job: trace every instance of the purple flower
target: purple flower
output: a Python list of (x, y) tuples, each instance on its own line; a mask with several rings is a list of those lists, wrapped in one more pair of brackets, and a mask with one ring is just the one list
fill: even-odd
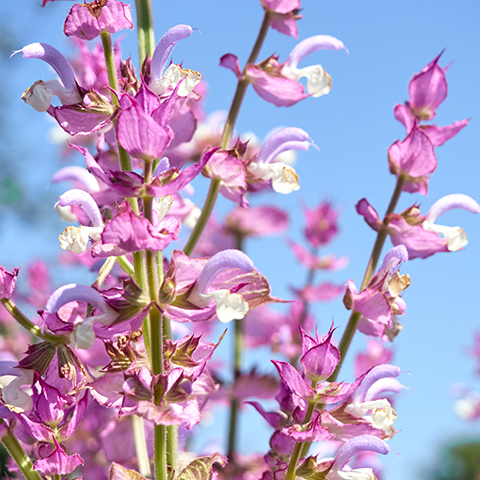
[(97, 257), (120, 256), (125, 254), (147, 249), (154, 251), (163, 251), (173, 240), (177, 240), (181, 227), (181, 221), (176, 217), (171, 216), (161, 219), (158, 223), (154, 225), (147, 219), (141, 216), (135, 214), (127, 202), (124, 208), (120, 209), (116, 216), (109, 222), (103, 228), (98, 242), (93, 245), (92, 250), (92, 256)]
[[(112, 106), (111, 101), (94, 90), (87, 91), (78, 85), (71, 65), (61, 53), (53, 47), (44, 43), (34, 43), (13, 54), (20, 52), (25, 59), (34, 58), (43, 60), (53, 68), (59, 76), (63, 85), (57, 80), (35, 82), (31, 87), (24, 92), (21, 98), (39, 112), (47, 111), (53, 117), (66, 132), (72, 135), (88, 135), (106, 126), (117, 114), (117, 109)], [(51, 100), (53, 95), (57, 96), (62, 103), (61, 107), (52, 107)]]
[(307, 132), (301, 129), (293, 127), (278, 130), (268, 137), (255, 157), (248, 163), (247, 168), (248, 173), (254, 177), (256, 181), (271, 182), (273, 190), (279, 193), (287, 194), (299, 189), (298, 176), (294, 169), (290, 166), (280, 161), (275, 161), (276, 157), (285, 151), (294, 150), (301, 150), (306, 151), (313, 144)]
[(361, 316), (359, 321), (358, 328), (362, 333), (378, 337), (384, 337), (388, 328), (392, 327), (393, 315), (402, 314), (405, 309), (405, 304), (400, 295), (410, 284), (410, 279), (407, 275), (399, 276), (398, 269), (401, 264), (408, 260), (408, 252), (406, 246), (400, 245), (391, 249), (385, 256), (382, 266), (369, 283), (365, 289), (358, 293), (355, 285), (352, 280), (348, 280), (344, 301), (346, 308), (359, 312)]
[(8, 272), (0, 265), (0, 299), (6, 298), (10, 298), (13, 293), (15, 286), (18, 274), (19, 269), (15, 268), (12, 273)]
[[(247, 64), (245, 71), (245, 76), (259, 95), (267, 101), (273, 103), (277, 106), (290, 106), (310, 96), (317, 97), (328, 94), (331, 89), (331, 78), (320, 65), (314, 65), (302, 68), (298, 68), (299, 63), (307, 56), (315, 51), (324, 49), (335, 50), (346, 49), (341, 41), (328, 35), (317, 35), (306, 39), (299, 43), (292, 51), (286, 62), (279, 64), (278, 57), (272, 56), (257, 65)], [(221, 58), (220, 65), (232, 70), (238, 79), (242, 76), (237, 57), (231, 54), (226, 54)], [(302, 77), (307, 79), (307, 95), (303, 86), (299, 81)]]
[(209, 320), (215, 316), (223, 322), (228, 322), (234, 319), (242, 319), (250, 308), (254, 308), (263, 304), (278, 300), (270, 296), (270, 289), (268, 283), (264, 277), (254, 270), (252, 261), (242, 252), (233, 249), (223, 251), (210, 258), (190, 258), (181, 252), (176, 250), (172, 253), (172, 259), (165, 275), (165, 279), (160, 291), (161, 307), (169, 318), (180, 322)]
[(298, 13), (301, 7), (300, 0), (261, 0), (263, 8), (271, 11), (271, 22), (270, 26), (282, 33), (297, 38), (298, 36), (298, 29), (295, 21), (302, 18)]
[(312, 210), (304, 209), (304, 213), (306, 217), (305, 235), (307, 239), (313, 247), (319, 247), (325, 245), (331, 241), (334, 236), (338, 233), (338, 227), (337, 222), (338, 212), (331, 206), (330, 202), (324, 202)]
[(63, 85), (57, 80), (53, 80), (45, 82), (39, 80), (22, 95), (22, 99), (36, 110), (40, 112), (47, 111), (50, 107), (52, 95), (56, 95), (63, 105), (73, 105), (81, 102), (82, 98), (76, 81), (74, 72), (70, 64), (60, 52), (48, 44), (42, 43), (32, 43), (13, 53), (15, 54), (21, 52), (23, 58), (27, 59), (34, 58), (42, 60), (49, 64), (55, 71), (62, 81)]
[(446, 69), (441, 68), (438, 63), (443, 51), (435, 59), (422, 69), (420, 73), (414, 75), (409, 85), (409, 91), (410, 101), (408, 105), (414, 114), (424, 120), (430, 120), (435, 116), (436, 110), (445, 99), (447, 95), (447, 83), (445, 73)]
[(426, 195), (427, 190), (428, 176), (437, 168), (437, 162), (434, 151), (434, 147), (431, 141), (425, 132), (418, 128), (418, 121), (416, 120), (414, 125), (404, 140), (395, 142), (388, 150), (388, 159), (391, 173), (398, 176), (402, 175), (406, 176), (405, 184), (402, 190), (410, 192), (419, 192)]
[(464, 230), (460, 227), (451, 227), (434, 224), (438, 216), (447, 211), (455, 208), (466, 210), (472, 213), (479, 213), (480, 207), (472, 198), (461, 194), (453, 194), (443, 197), (434, 204), (426, 216), (422, 216), (417, 206), (411, 207), (400, 214), (391, 214), (388, 219), (388, 229), (393, 245), (403, 243), (408, 249), (410, 258), (425, 258), (437, 252), (445, 251), (458, 251), (467, 245), (468, 241)]
[(133, 29), (133, 22), (130, 7), (122, 2), (115, 0), (95, 0), (91, 2), (83, 4), (75, 4), (71, 9), (66, 19), (64, 27), (64, 32), (66, 36), (74, 36), (84, 40), (92, 40), (104, 32), (111, 34), (116, 33), (125, 28)]
[(335, 459), (331, 469), (325, 478), (329, 480), (361, 479), (360, 478), (370, 479), (374, 478), (372, 469), (366, 468), (351, 470), (344, 470), (345, 466), (352, 457), (358, 453), (364, 451), (371, 451), (385, 455), (391, 450), (386, 442), (374, 436), (368, 435), (361, 435), (350, 440), (339, 448), (335, 457)]
[(180, 24), (168, 30), (159, 41), (153, 53), (151, 62), (149, 88), (156, 94), (161, 96), (170, 90), (173, 91), (178, 85), (177, 95), (181, 97), (187, 97), (193, 90), (196, 85), (200, 82), (201, 76), (198, 72), (183, 68), (176, 64), (172, 63), (167, 67), (167, 61), (176, 44), (180, 41), (189, 37), (193, 31), (192, 27)]

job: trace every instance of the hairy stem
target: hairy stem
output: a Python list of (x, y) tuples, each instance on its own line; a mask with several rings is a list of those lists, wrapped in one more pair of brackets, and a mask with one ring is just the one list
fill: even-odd
[(68, 339), (64, 336), (58, 336), (47, 332), (43, 332), (40, 328), (28, 319), (16, 306), (14, 302), (7, 298), (4, 298), (0, 300), (3, 305), (8, 312), (19, 324), (27, 330), (33, 335), (45, 341), (47, 341), (55, 345), (63, 343), (68, 343)]
[[(295, 480), (295, 473), (299, 459), (300, 459), (303, 448), (305, 442), (299, 442), (295, 445), (286, 473), (285, 480)], [(304, 425), (310, 421), (316, 405), (314, 402), (309, 402), (308, 406), (303, 423)], [(315, 388), (315, 386), (312, 387)]]
[(12, 432), (8, 431), (2, 436), (2, 441), (4, 445), (8, 451), (15, 461), (27, 480), (41, 480), (41, 478), (37, 472), (33, 468), (32, 464), (30, 460), (24, 451), (16, 438)]
[(117, 262), (124, 272), (128, 275), (133, 279), (135, 279), (135, 271), (134, 267), (128, 260), (125, 256), (117, 256), (119, 257), (115, 257)]
[(139, 64), (142, 65), (148, 54), (151, 57), (154, 50), (155, 43), (155, 39), (153, 25), (152, 5), (150, 0), (137, 0), (135, 1), (137, 16), (138, 48), (139, 50)]

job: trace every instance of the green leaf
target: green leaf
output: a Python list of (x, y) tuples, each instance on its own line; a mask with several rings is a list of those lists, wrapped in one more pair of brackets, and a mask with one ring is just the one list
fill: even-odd
[(190, 463), (180, 474), (177, 478), (177, 480), (211, 480), (212, 476), (212, 467), (214, 463), (220, 463), (224, 467), (227, 461), (226, 458), (219, 454), (220, 453), (216, 453), (210, 456), (198, 458)]

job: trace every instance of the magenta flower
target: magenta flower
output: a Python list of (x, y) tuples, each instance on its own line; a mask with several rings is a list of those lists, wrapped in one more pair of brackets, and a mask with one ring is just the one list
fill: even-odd
[(480, 213), (480, 206), (472, 198), (462, 194), (453, 194), (440, 198), (431, 208), (426, 216), (421, 216), (418, 207), (414, 206), (398, 215), (392, 214), (388, 220), (388, 229), (393, 245), (402, 243), (407, 247), (410, 258), (425, 258), (437, 252), (444, 251), (457, 251), (463, 249), (468, 243), (467, 237), (462, 227), (451, 227), (439, 225), (434, 223), (441, 214), (452, 209), (462, 209), (474, 213)]
[[(110, 100), (93, 90), (87, 91), (78, 85), (71, 65), (60, 52), (50, 45), (43, 43), (34, 43), (13, 54), (20, 52), (25, 59), (34, 58), (42, 60), (49, 64), (60, 77), (62, 84), (57, 80), (35, 82), (21, 97), (24, 101), (38, 111), (42, 112), (47, 111), (59, 124), (66, 132), (72, 135), (89, 135), (106, 126), (117, 115), (117, 110), (111, 105)], [(51, 102), (53, 94), (57, 96), (62, 103), (62, 107), (52, 107)]]
[(115, 0), (95, 0), (91, 2), (83, 4), (75, 4), (71, 9), (66, 19), (64, 27), (64, 32), (66, 36), (74, 36), (84, 40), (91, 40), (99, 36), (102, 32), (115, 33), (125, 28), (133, 29), (133, 22), (130, 7), (122, 2)]
[[(461, 121), (457, 121), (450, 125), (441, 127), (434, 125), (427, 125), (421, 124), (418, 128), (426, 134), (433, 145), (435, 147), (443, 145), (446, 141), (452, 138), (469, 123), (469, 118)], [(415, 116), (411, 110), (405, 105), (399, 104), (395, 106), (394, 113), (395, 118), (401, 122), (405, 127), (407, 131), (407, 134), (410, 133), (415, 124)]]
[(10, 298), (13, 293), (18, 274), (19, 269), (15, 268), (12, 273), (8, 272), (4, 268), (0, 266), (0, 299), (6, 298)]
[(425, 132), (418, 128), (418, 121), (416, 120), (412, 128), (407, 136), (402, 142), (398, 141), (393, 144), (388, 150), (388, 159), (391, 173), (398, 176), (403, 175), (407, 177), (403, 189), (405, 191), (426, 194), (429, 174), (433, 172), (437, 166), (437, 162), (434, 151), (434, 146)]
[(297, 258), (303, 265), (309, 269), (322, 270), (336, 270), (345, 268), (348, 264), (348, 257), (343, 256), (338, 258), (331, 254), (320, 257), (309, 252), (299, 244), (289, 239), (288, 243)]
[(53, 95), (57, 96), (63, 105), (72, 105), (80, 103), (82, 99), (75, 77), (74, 72), (70, 64), (60, 52), (50, 45), (43, 43), (33, 43), (22, 48), (21, 50), (14, 52), (14, 54), (21, 52), (23, 58), (27, 59), (34, 58), (45, 61), (52, 67), (61, 79), (62, 84), (57, 80), (53, 80), (45, 82), (41, 81), (36, 82), (22, 95), (22, 99), (36, 110), (40, 112), (48, 111), (51, 103), (51, 99)]
[(447, 83), (445, 73), (446, 69), (441, 68), (438, 64), (439, 59), (443, 52), (441, 52), (433, 61), (421, 70), (421, 72), (415, 75), (410, 82), (409, 89), (410, 101), (408, 106), (414, 114), (424, 120), (430, 120), (435, 116), (437, 107), (445, 100), (447, 93)]
[(271, 182), (273, 190), (279, 193), (287, 194), (297, 190), (301, 187), (298, 182), (299, 177), (292, 167), (280, 161), (275, 161), (276, 157), (281, 153), (290, 150), (301, 150), (306, 151), (313, 144), (307, 132), (301, 129), (293, 127), (288, 127), (279, 130), (270, 135), (264, 143), (258, 153), (248, 163), (246, 168), (250, 178), (250, 183), (265, 182)]
[[(299, 63), (307, 56), (315, 51), (324, 49), (335, 50), (345, 49), (344, 43), (333, 37), (325, 35), (318, 35), (306, 39), (299, 43), (292, 51), (286, 62), (279, 64), (278, 57), (272, 56), (257, 65), (247, 64), (245, 71), (245, 76), (259, 95), (267, 101), (273, 103), (277, 106), (290, 106), (309, 96), (318, 97), (329, 93), (331, 89), (331, 78), (320, 65), (298, 68)], [(239, 79), (243, 76), (236, 55), (226, 54), (221, 58), (220, 65), (232, 70)], [(302, 77), (307, 79), (307, 95), (303, 86), (299, 81)]]
[(358, 326), (359, 331), (368, 335), (382, 337), (386, 334), (386, 330), (392, 326), (393, 315), (402, 314), (405, 308), (403, 300), (399, 295), (409, 286), (410, 282), (408, 275), (399, 276), (398, 270), (401, 264), (409, 259), (406, 246), (400, 245), (390, 250), (385, 256), (382, 266), (369, 283), (365, 289), (358, 293), (352, 280), (348, 280), (344, 301), (346, 308), (359, 312), (361, 315)]
[(270, 26), (282, 33), (297, 38), (298, 36), (298, 29), (295, 21), (302, 18), (298, 13), (301, 7), (300, 0), (261, 0), (263, 6), (265, 10), (270, 10), (272, 13), (271, 22)]
[(229, 214), (226, 219), (226, 229), (233, 234), (242, 236), (243, 237), (273, 235), (278, 234), (284, 231), (288, 225), (288, 216), (286, 212), (276, 207), (270, 206), (254, 207), (244, 208), (238, 207)]
[[(438, 252), (457, 251), (464, 248), (468, 243), (467, 236), (462, 228), (438, 225), (434, 223), (441, 214), (452, 209), (462, 209), (474, 213), (480, 213), (480, 206), (471, 197), (461, 194), (452, 194), (441, 198), (433, 205), (427, 215), (421, 215), (419, 208), (416, 204), (399, 214), (393, 213), (386, 217), (385, 222), (387, 226), (387, 231), (394, 245), (404, 245), (408, 252), (409, 259), (418, 258), (426, 258), (431, 255)], [(362, 199), (357, 205), (357, 212), (362, 215), (370, 226), (377, 231), (381, 228), (382, 223), (376, 211), (370, 205), (366, 199)]]
[(181, 252), (176, 250), (172, 253), (172, 259), (165, 275), (165, 279), (160, 291), (160, 301), (164, 303), (161, 307), (169, 318), (182, 322), (207, 320), (216, 316), (221, 322), (228, 322), (235, 319), (242, 319), (249, 310), (265, 303), (279, 300), (269, 296), (270, 290), (267, 280), (253, 269), (253, 262), (242, 252), (233, 249), (222, 251), (210, 258), (190, 258)]
[(99, 257), (120, 256), (128, 253), (132, 253), (141, 250), (148, 249), (152, 251), (163, 251), (173, 240), (177, 240), (181, 227), (181, 221), (176, 217), (170, 216), (163, 218), (157, 223), (153, 224), (145, 218), (134, 213), (129, 204), (126, 202), (124, 208), (120, 209), (116, 216), (109, 222), (105, 226), (99, 236), (98, 242), (93, 245), (92, 250), (92, 256)]
[(306, 334), (300, 326), (300, 330), (302, 337), (302, 349), (303, 355), (300, 360), (305, 372), (305, 376), (315, 383), (321, 382), (327, 379), (334, 371), (340, 359), (340, 353), (337, 347), (333, 345), (331, 341), (334, 331), (332, 323), (329, 333), (319, 340), (317, 333), (315, 339)]
[(176, 44), (180, 41), (189, 37), (193, 31), (192, 27), (180, 24), (168, 30), (159, 41), (152, 56), (150, 71), (150, 80), (148, 85), (151, 91), (160, 96), (164, 95), (168, 91), (172, 91), (178, 87), (177, 91), (178, 97), (187, 97), (199, 83), (201, 79), (200, 73), (188, 69), (184, 69), (180, 66), (172, 63), (167, 67), (167, 61)]
[(338, 233), (338, 228), (337, 221), (338, 213), (328, 201), (311, 210), (304, 208), (304, 213), (306, 217), (305, 235), (307, 239), (313, 247), (319, 247), (325, 245), (331, 241), (334, 236)]
[(325, 478), (328, 480), (347, 480), (345, 479), (358, 480), (363, 479), (367, 480), (374, 479), (372, 468), (364, 468), (352, 470), (345, 469), (346, 465), (353, 456), (364, 451), (371, 451), (385, 455), (391, 450), (386, 442), (374, 436), (368, 435), (361, 435), (350, 440), (339, 448), (337, 452), (331, 469)]
[(367, 345), (366, 352), (358, 354), (355, 359), (355, 374), (358, 376), (366, 372), (371, 368), (377, 365), (389, 363), (392, 357), (392, 351), (385, 347), (383, 343), (380, 343), (374, 340), (368, 340)]
[[(443, 52), (436, 58), (419, 73), (414, 76), (409, 85), (410, 102), (405, 102), (405, 105), (396, 105), (394, 111), (395, 118), (403, 124), (409, 134), (417, 121), (430, 120), (435, 117), (436, 110), (447, 96), (447, 83), (445, 74), (446, 69), (441, 68), (438, 64), (439, 59)], [(439, 127), (435, 125), (419, 125), (419, 127), (428, 137), (434, 146), (440, 146), (455, 135), (468, 124), (469, 120), (465, 119), (443, 127)]]

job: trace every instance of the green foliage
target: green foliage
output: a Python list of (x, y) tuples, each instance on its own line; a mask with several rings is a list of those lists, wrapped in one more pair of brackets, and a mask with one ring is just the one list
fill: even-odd
[(437, 464), (431, 478), (433, 480), (478, 480), (480, 473), (480, 440), (474, 440), (472, 441), (464, 441), (451, 443), (442, 448), (441, 460)]

